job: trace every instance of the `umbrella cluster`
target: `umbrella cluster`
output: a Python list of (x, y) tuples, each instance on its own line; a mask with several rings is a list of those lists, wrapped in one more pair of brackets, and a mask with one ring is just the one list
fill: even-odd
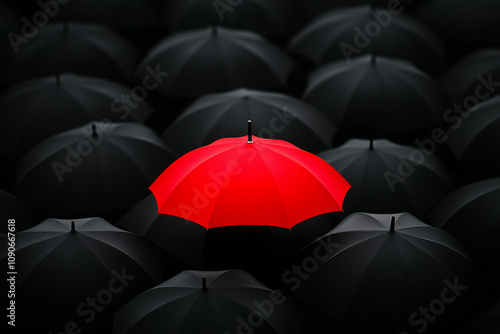
[(2, 333), (182, 334), (496, 334), (500, 327), (500, 166), (500, 3), (484, 0), (109, 0), (0, 0), (0, 262), (2, 269)]

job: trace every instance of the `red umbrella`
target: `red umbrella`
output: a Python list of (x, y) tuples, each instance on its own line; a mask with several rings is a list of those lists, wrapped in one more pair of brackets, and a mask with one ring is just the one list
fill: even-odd
[(240, 225), (265, 225), (289, 228), (311, 217), (325, 213), (342, 210), (342, 203), (350, 185), (337, 171), (322, 159), (285, 141), (259, 138), (251, 136), (251, 124), (249, 120), (249, 135), (244, 137), (220, 139), (209, 145), (190, 152), (183, 156), (166, 169), (150, 187), (156, 199), (160, 213), (172, 215), (191, 220), (207, 228)]

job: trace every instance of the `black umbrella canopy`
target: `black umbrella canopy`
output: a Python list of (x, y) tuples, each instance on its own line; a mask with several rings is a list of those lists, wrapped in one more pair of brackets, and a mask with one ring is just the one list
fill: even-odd
[(447, 132), (448, 139), (446, 142), (453, 153), (466, 178), (475, 180), (487, 178), (489, 175), (494, 176), (500, 175), (499, 171), (500, 165), (500, 130), (500, 96), (482, 103), (470, 110), (462, 108), (461, 112), (449, 115), (450, 127)]
[(497, 38), (500, 33), (500, 28), (498, 25), (498, 17), (500, 17), (500, 4), (498, 1), (486, 0), (435, 0), (429, 1), (421, 2), (415, 13), (418, 18), (449, 41), (456, 44), (475, 47), (480, 46), (492, 47), (495, 46), (500, 46), (500, 40)]
[(458, 239), (470, 253), (472, 257), (481, 269), (496, 279), (500, 278), (500, 250), (498, 246), (500, 242), (500, 179), (496, 178), (466, 185), (456, 190), (443, 199), (428, 215), (428, 219), (434, 226), (446, 230)]
[(154, 132), (145, 126), (133, 123), (92, 123), (80, 128), (65, 132), (45, 140), (28, 153), (17, 165), (17, 178), (13, 193), (28, 204), (43, 217), (55, 216), (60, 218), (95, 216), (105, 217), (112, 221), (122, 215), (130, 207), (149, 193), (148, 187), (175, 158), (171, 152)]
[(21, 23), (20, 18), (21, 20), (21, 15), (14, 10), (10, 7), (1, 1), (0, 2), (0, 33), (2, 37), (2, 43), (5, 43), (4, 37), (9, 38), (8, 34), (15, 32), (19, 28)]
[(114, 334), (155, 333), (190, 333), (194, 334), (203, 333), (209, 334), (234, 333), (298, 334), (302, 332), (302, 313), (299, 307), (280, 293), (269, 289), (247, 273), (239, 270), (226, 270), (222, 271), (185, 271), (165, 282), (141, 294), (128, 303), (114, 317)]
[(500, 298), (498, 298), (493, 302), (492, 302), (486, 310), (480, 315), (462, 332), (459, 334), (495, 334), (500, 332)]
[(142, 80), (151, 70), (162, 71), (165, 77), (158, 89), (165, 97), (174, 98), (194, 98), (208, 93), (221, 92), (244, 87), (259, 89), (274, 89), (282, 91), (286, 89), (288, 77), (296, 65), (283, 51), (258, 35), (249, 31), (235, 30), (214, 26), (210, 28), (177, 33), (166, 38), (152, 49), (138, 67), (136, 74), (137, 80)]
[[(385, 213), (407, 211), (421, 219), (433, 206), (453, 189), (453, 183), (450, 174), (440, 160), (434, 155), (428, 155), (415, 147), (399, 145), (386, 140), (362, 140), (354, 139), (337, 148), (322, 152), (317, 154), (338, 171), (352, 186), (345, 198), (343, 208), (346, 215), (358, 211), (378, 213)], [(345, 215), (336, 217), (342, 219)]]
[[(16, 305), (17, 323), (49, 332), (64, 332), (68, 322), (75, 322), (74, 328), (80, 328), (83, 332), (104, 333), (112, 314), (135, 296), (161, 282), (164, 272), (168, 270), (164, 255), (160, 249), (139, 236), (119, 229), (99, 217), (72, 220), (49, 219), (34, 227), (16, 235), (16, 297), (19, 301)], [(7, 268), (8, 253), (6, 243), (1, 243), (0, 262)]]
[(55, 23), (39, 28), (36, 34), (26, 43), (17, 43), (14, 48), (9, 45), (7, 59), (0, 67), (5, 74), (0, 82), (8, 84), (31, 78), (43, 77), (65, 72), (70, 72), (89, 76), (102, 77), (117, 81), (130, 82), (132, 77), (132, 73), (138, 57), (138, 53), (132, 45), (117, 34), (104, 27), (90, 24), (78, 23)]
[(0, 235), (0, 239), (4, 239), (8, 236), (8, 232), (14, 234), (30, 228), (40, 223), (39, 218), (23, 203), (21, 201), (10, 194), (0, 189), (0, 221), (3, 226)]
[(41, 6), (39, 1), (25, 0), (5, 0), (24, 12), (29, 19), (38, 12), (45, 12), (51, 19), (58, 20), (67, 20), (94, 23), (103, 25), (115, 31), (125, 34), (132, 32), (158, 27), (160, 19), (160, 15), (155, 4), (155, 0), (108, 0), (104, 1), (96, 0), (57, 0), (56, 3), (49, 1), (41, 2), (46, 6)]
[(45, 78), (29, 80), (21, 83), (4, 92), (0, 97), (0, 154), (12, 161), (19, 159), (39, 142), (61, 132), (81, 126), (93, 121), (111, 121), (115, 122), (126, 121), (144, 122), (155, 110), (145, 101), (134, 99), (135, 93), (123, 85), (106, 80), (69, 74), (64, 74)]
[(440, 79), (456, 102), (470, 104), (485, 100), (500, 93), (500, 49), (483, 49), (467, 56), (457, 62), (442, 75)]
[(267, 226), (241, 226), (217, 228), (208, 230), (193, 222), (174, 216), (159, 214), (156, 201), (152, 194), (135, 205), (116, 224), (121, 228), (143, 236), (163, 249), (172, 259), (176, 259), (180, 267), (208, 270), (218, 270), (228, 268), (237, 268), (246, 270), (257, 276), (262, 280), (269, 280), (268, 284), (272, 284), (272, 277), (268, 277), (270, 273), (274, 275), (281, 275), (282, 266), (299, 250), (334, 227), (336, 213), (314, 217), (294, 226), (291, 230)]
[[(391, 13), (405, 13), (413, 11), (416, 4), (414, 0), (402, 0), (398, 1), (388, 0), (298, 0), (298, 2), (308, 15), (309, 17), (313, 18), (331, 9), (347, 7), (359, 5), (369, 4), (382, 7), (387, 10), (391, 10)], [(426, 0), (419, 0), (418, 3)]]
[(442, 116), (445, 110), (451, 106), (452, 102), (445, 90), (439, 83), (409, 63), (404, 61), (370, 55), (358, 57), (350, 63), (339, 61), (323, 66), (312, 72), (309, 77), (309, 82), (302, 99), (327, 113), (342, 129), (341, 133), (348, 137), (375, 138), (385, 138), (413, 142), (416, 137), (440, 126), (443, 121)]
[[(294, 298), (311, 304), (328, 314), (342, 325), (347, 333), (418, 333), (434, 327), (446, 329), (448, 325), (459, 324), (461, 316), (474, 309), (481, 281), (475, 266), (455, 239), (445, 232), (427, 225), (408, 213), (381, 215), (355, 212), (330, 232), (306, 248), (296, 261), (301, 277), (290, 272), (287, 281), (294, 292)], [(425, 316), (420, 312), (424, 308)]]
[(307, 151), (316, 152), (326, 149), (330, 146), (338, 127), (323, 113), (304, 102), (284, 94), (245, 89), (239, 89), (230, 92), (208, 95), (200, 98), (191, 105), (165, 130), (162, 137), (167, 144), (179, 154), (183, 154), (199, 147), (207, 145), (219, 139), (227, 137), (237, 137), (247, 133), (247, 120), (252, 120), (253, 134), (259, 137), (285, 140)]
[(315, 64), (324, 64), (336, 60), (343, 60), (349, 62), (354, 58), (362, 54), (375, 52), (383, 56), (404, 59), (412, 63), (424, 71), (432, 74), (439, 73), (445, 68), (445, 54), (444, 47), (437, 35), (417, 21), (402, 14), (392, 14), (386, 9), (369, 6), (357, 6), (334, 10), (317, 18), (310, 23), (293, 38), (289, 46), (289, 51), (307, 59)]
[(292, 1), (282, 0), (268, 0), (264, 1), (260, 0), (234, 1), (230, 2), (224, 1), (202, 0), (175, 0), (167, 2), (165, 7), (167, 25), (172, 31), (206, 27), (210, 25), (221, 25), (238, 29), (252, 30), (268, 38), (273, 39), (285, 38), (297, 19), (298, 10)]

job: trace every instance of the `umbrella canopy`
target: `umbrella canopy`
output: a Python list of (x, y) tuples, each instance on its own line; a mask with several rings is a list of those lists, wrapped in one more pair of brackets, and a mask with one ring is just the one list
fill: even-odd
[[(0, 32), (1, 36), (7, 36), (8, 39), (8, 33), (15, 32), (20, 26), (20, 22), (21, 16), (14, 10), (11, 7), (0, 1)], [(5, 43), (4, 39), (3, 37), (1, 43)]]
[(448, 139), (446, 143), (453, 153), (460, 166), (466, 174), (473, 178), (484, 178), (490, 175), (499, 176), (500, 160), (499, 151), (500, 153), (500, 96), (481, 103), (476, 107), (469, 111), (462, 110), (461, 115), (454, 115), (452, 124), (447, 132)]
[(207, 0), (174, 0), (168, 2), (165, 9), (168, 27), (173, 31), (197, 28), (203, 28), (210, 25), (222, 25), (233, 28), (240, 29), (251, 30), (269, 38), (274, 39), (282, 37), (286, 37), (291, 28), (294, 26), (294, 22), (297, 18), (297, 9), (292, 2), (285, 0), (268, 0), (264, 1), (260, 0), (236, 1), (231, 2)]
[[(108, 320), (113, 313), (135, 296), (161, 282), (166, 266), (164, 255), (161, 250), (141, 237), (119, 229), (100, 218), (86, 218), (71, 221), (67, 220), (49, 219), (34, 227), (16, 235), (16, 297), (20, 303), (16, 303), (17, 323), (49, 331), (64, 331), (68, 322), (73, 321), (76, 328), (94, 333), (106, 326), (104, 322)], [(3, 267), (7, 268), (7, 244), (1, 243), (0, 261)]]
[(399, 145), (386, 140), (351, 140), (340, 147), (319, 153), (318, 156), (323, 159), (344, 176), (349, 183), (353, 186), (344, 201), (344, 214), (338, 218), (357, 211), (377, 213), (385, 213), (407, 211), (421, 219), (433, 206), (453, 189), (451, 177), (443, 164), (435, 155), (428, 156), (415, 147)]
[(239, 89), (230, 92), (210, 95), (199, 98), (170, 125), (162, 135), (163, 140), (177, 153), (183, 154), (195, 149), (209, 144), (216, 140), (226, 137), (235, 137), (245, 132), (246, 120), (251, 119), (256, 132), (259, 137), (273, 138), (285, 140), (307, 151), (316, 152), (329, 148), (337, 129), (333, 122), (323, 113), (311, 106), (297, 99), (283, 94), (244, 89)]
[(324, 64), (336, 60), (344, 60), (349, 62), (358, 55), (375, 52), (383, 56), (405, 59), (421, 69), (429, 73), (440, 73), (445, 66), (445, 56), (444, 47), (438, 36), (422, 24), (415, 20), (402, 14), (394, 15), (384, 9), (366, 5), (362, 6), (350, 7), (335, 10), (319, 17), (310, 23), (293, 38), (288, 48), (290, 52), (298, 55), (316, 64)]
[(284, 141), (252, 137), (250, 128), (248, 137), (230, 138), (221, 139), (207, 146), (198, 149), (183, 156), (166, 169), (150, 187), (158, 203), (159, 213), (172, 215), (188, 219), (208, 228), (236, 225), (263, 225), (289, 228), (311, 217), (329, 212), (342, 211), (342, 202), (350, 186), (342, 176), (323, 160)]
[(69, 74), (62, 75), (26, 81), (15, 86), (3, 93), (0, 98), (0, 154), (11, 160), (19, 159), (39, 142), (61, 132), (81, 126), (93, 121), (131, 121), (144, 122), (155, 110), (145, 101), (126, 100), (126, 96), (130, 96), (130, 89), (120, 84), (102, 79), (85, 77)]
[(498, 1), (484, 0), (435, 0), (433, 1), (424, 1), (420, 2), (415, 14), (423, 22), (429, 26), (450, 42), (462, 45), (475, 47), (480, 46), (500, 46), (500, 41), (498, 37), (500, 30), (497, 19), (500, 15), (500, 4)]
[(500, 298), (496, 298), (494, 302), (490, 304), (487, 310), (486, 310), (473, 321), (461, 334), (494, 334), (500, 332)]
[[(302, 274), (306, 266), (308, 273), (299, 284), (294, 294), (295, 299), (307, 302), (325, 312), (341, 324), (345, 329), (367, 333), (406, 333), (419, 331), (445, 323), (447, 319), (473, 310), (480, 281), (476, 268), (457, 241), (447, 233), (423, 223), (409, 213), (382, 215), (363, 213), (356, 213), (351, 215), (330, 232), (309, 246), (302, 253), (295, 264), (300, 266)], [(333, 252), (317, 252), (318, 248), (323, 249), (325, 244), (338, 246)], [(423, 306), (429, 311), (432, 321), (418, 313)], [(318, 253), (322, 257), (311, 265), (311, 259), (318, 259)], [(288, 277), (289, 282), (295, 281)], [(445, 307), (447, 312), (442, 314)]]
[(170, 257), (178, 260), (183, 267), (207, 270), (218, 270), (226, 268), (237, 268), (251, 272), (262, 280), (266, 279), (271, 269), (279, 274), (285, 262), (303, 247), (332, 229), (335, 225), (330, 216), (338, 214), (323, 215), (311, 218), (295, 226), (291, 229), (285, 229), (269, 226), (236, 226), (212, 229), (208, 230), (201, 226), (188, 220), (174, 216), (159, 214), (157, 204), (154, 195), (150, 195), (131, 208), (117, 224), (121, 228), (143, 236), (164, 249)]
[(10, 194), (0, 189), (0, 221), (3, 226), (0, 232), (0, 240), (6, 238), (9, 232), (14, 234), (32, 227), (40, 222), (34, 213), (22, 202)]
[(175, 158), (153, 131), (142, 125), (131, 123), (93, 123), (86, 126), (65, 132), (45, 140), (28, 153), (18, 164), (16, 170), (17, 178), (13, 193), (28, 204), (43, 217), (102, 216), (112, 220), (120, 216), (131, 206), (148, 194), (147, 188)]
[(399, 60), (367, 55), (356, 58), (349, 64), (344, 61), (338, 61), (321, 67), (311, 73), (309, 78), (309, 82), (303, 97), (308, 102), (327, 113), (333, 120), (343, 128), (348, 137), (377, 138), (388, 138), (394, 140), (406, 139), (412, 141), (420, 134), (426, 130), (430, 130), (440, 126), (443, 121), (442, 116), (445, 110), (451, 106), (452, 102), (443, 87), (436, 81), (407, 62)]
[(255, 33), (229, 29), (215, 26), (211, 28), (178, 33), (171, 36), (162, 41), (151, 50), (139, 66), (135, 76), (140, 80), (148, 74), (147, 67), (158, 68), (170, 74), (157, 89), (166, 97), (179, 98), (194, 98), (209, 93), (226, 91), (242, 87), (261, 89), (268, 89), (285, 90), (288, 78), (295, 66), (294, 62), (281, 50)]
[(411, 0), (402, 0), (398, 1), (384, 0), (298, 0), (298, 2), (308, 15), (309, 17), (314, 18), (333, 8), (339, 8), (359, 5), (368, 4), (384, 7), (384, 9), (389, 9), (398, 14), (404, 10), (405, 13), (413, 9), (416, 3)]
[(143, 293), (128, 303), (115, 315), (114, 324), (114, 334), (149, 333), (153, 334), (196, 333), (216, 334), (225, 333), (240, 333), (244, 332), (259, 334), (297, 334), (302, 333), (302, 314), (300, 308), (281, 294), (270, 289), (263, 285), (248, 273), (237, 270), (226, 270), (224, 271), (185, 271), (165, 282)]
[(5, 74), (0, 81), (8, 84), (32, 78), (49, 76), (65, 72), (70, 72), (89, 76), (102, 77), (117, 81), (130, 82), (132, 78), (132, 72), (137, 60), (138, 54), (132, 45), (117, 34), (103, 27), (89, 24), (77, 23), (55, 23), (38, 29), (38, 33), (28, 43), (17, 45), (17, 49), (10, 47), (8, 51), (7, 60), (0, 67)]
[(500, 203), (500, 179), (497, 178), (466, 185), (456, 190), (441, 201), (428, 215), (428, 219), (434, 226), (446, 230), (457, 238), (471, 254), (473, 258), (480, 268), (495, 278), (500, 278), (500, 250), (498, 246), (500, 242), (500, 208), (498, 204)]
[[(86, 22), (102, 25), (107, 27), (122, 34), (128, 34), (138, 31), (148, 30), (152, 28), (157, 28), (160, 24), (160, 14), (155, 4), (156, 0), (108, 0), (104, 1), (96, 0), (58, 0), (56, 4), (50, 2), (46, 7), (50, 8), (46, 11), (49, 15), (55, 12), (54, 19), (59, 20)], [(44, 10), (45, 7), (41, 7), (38, 1), (24, 0), (6, 0), (12, 2), (14, 7), (19, 8), (31, 18), (37, 12)]]
[(471, 99), (474, 103), (474, 100), (479, 99), (484, 100), (500, 93), (499, 85), (500, 77), (500, 49), (484, 49), (471, 54), (458, 61), (441, 76), (440, 80), (444, 85), (454, 99), (458, 102), (463, 102), (470, 103), (471, 101), (464, 101)]

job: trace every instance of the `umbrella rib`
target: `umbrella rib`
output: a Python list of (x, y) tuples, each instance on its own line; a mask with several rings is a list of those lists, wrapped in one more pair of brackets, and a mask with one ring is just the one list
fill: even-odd
[[(309, 170), (300, 163), (291, 158), (279, 151), (275, 149), (274, 149), (272, 145), (266, 145), (265, 147), (282, 156), (294, 163), (296, 164), (310, 174), (313, 175)], [(320, 180), (315, 177), (314, 176), (314, 180), (316, 180), (325, 190), (329, 195), (333, 201), (337, 206), (337, 207), (341, 208), (341, 206), (333, 196), (326, 186)], [(299, 149), (297, 148), (297, 150), (301, 150)]]

